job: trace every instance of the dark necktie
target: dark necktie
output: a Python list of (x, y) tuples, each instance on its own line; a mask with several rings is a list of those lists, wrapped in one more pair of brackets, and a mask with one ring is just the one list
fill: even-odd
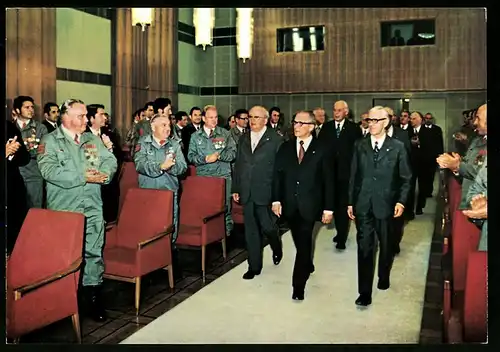
[(337, 124), (336, 130), (336, 134), (337, 138), (339, 138), (341, 130), (340, 128), (340, 124)]
[(213, 133), (214, 131), (212, 128), (210, 131), (209, 138), (212, 138), (213, 137)]
[(299, 164), (301, 163), (304, 157), (305, 153), (304, 145), (304, 141), (300, 141), (299, 143), (300, 145), (298, 157), (298, 160)]
[(24, 129), (25, 128), (27, 124), (24, 122), (22, 124), (22, 129)]
[(163, 146), (166, 142), (166, 140), (160, 140), (160, 146)]
[(79, 145), (80, 144), (79, 140), (78, 135), (75, 135), (74, 142), (75, 140), (75, 143)]
[(379, 152), (380, 151), (378, 146), (378, 142), (376, 140), (375, 143), (373, 159), (375, 164), (378, 160)]

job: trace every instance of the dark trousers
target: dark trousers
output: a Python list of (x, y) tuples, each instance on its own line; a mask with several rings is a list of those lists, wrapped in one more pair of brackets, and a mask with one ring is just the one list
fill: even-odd
[(394, 246), (394, 250), (397, 251), (402, 240), (404, 229), (404, 224), (405, 220), (404, 213), (402, 214), (404, 215), (397, 218), (393, 218), (393, 230)]
[(358, 250), (357, 256), (358, 264), (358, 290), (360, 294), (366, 294), (371, 295), (373, 283), (377, 245), (379, 243), (379, 255), (378, 278), (384, 280), (388, 280), (392, 266), (393, 260), (393, 247), (394, 241), (392, 233), (393, 218), (377, 219), (371, 211), (364, 213), (356, 213), (357, 240)]
[[(417, 211), (425, 208), (426, 204), (426, 200), (427, 196), (431, 190), (429, 187), (429, 170), (424, 165), (420, 164), (413, 166), (413, 175), (411, 184), (411, 188), (408, 200), (408, 209), (412, 214), (416, 208)], [(418, 184), (419, 191), (416, 195), (416, 186)], [(414, 202), (416, 197), (416, 203)]]
[(290, 225), (291, 234), (296, 248), (296, 254), (292, 280), (292, 284), (295, 289), (303, 290), (310, 275), (313, 264), (312, 257), (312, 249), (313, 231), (315, 222), (306, 220), (297, 212), (296, 212), (293, 217), (288, 218), (288, 222)]
[(345, 243), (347, 239), (349, 231), (349, 227), (350, 223), (349, 218), (347, 214), (349, 181), (341, 180), (337, 180), (335, 184), (336, 186), (336, 194), (334, 208), (334, 218), (335, 227), (336, 231), (337, 243)]
[(270, 246), (274, 253), (282, 253), (282, 246), (278, 231), (277, 218), (272, 212), (270, 206), (258, 205), (251, 201), (249, 201), (243, 205), (245, 236), (246, 245), (248, 253), (248, 258), (249, 270), (256, 272), (260, 272), (262, 270), (263, 262), (263, 235), (268, 238)]

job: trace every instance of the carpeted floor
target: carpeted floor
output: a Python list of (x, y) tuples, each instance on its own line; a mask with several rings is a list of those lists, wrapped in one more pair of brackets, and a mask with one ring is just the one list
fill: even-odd
[(245, 281), (241, 277), (248, 267), (243, 263), (217, 279), (122, 342), (126, 344), (227, 343), (419, 343), (424, 297), (431, 245), (434, 230), (435, 200), (429, 199), (424, 215), (420, 215), (406, 226), (400, 254), (395, 260), (391, 276), (391, 288), (386, 291), (377, 291), (374, 280), (373, 304), (364, 310), (355, 306), (354, 301), (357, 297), (357, 275), (355, 229), (352, 225), (346, 252), (337, 252), (332, 241), (334, 231), (323, 226), (318, 226), (315, 255), (316, 272), (311, 276), (306, 289), (306, 299), (302, 302), (291, 301), (291, 276), (295, 252), (293, 242), (289, 233), (283, 235), (284, 257), (280, 265), (274, 266), (271, 260), (271, 250), (266, 246), (263, 273), (253, 280)]

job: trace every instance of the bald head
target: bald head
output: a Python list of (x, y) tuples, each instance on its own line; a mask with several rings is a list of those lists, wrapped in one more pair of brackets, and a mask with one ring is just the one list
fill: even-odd
[(333, 110), (334, 118), (335, 121), (340, 122), (346, 118), (349, 112), (348, 103), (342, 100), (340, 100), (336, 102), (335, 101)]
[(257, 132), (261, 131), (267, 123), (269, 118), (269, 112), (262, 106), (257, 106), (259, 105), (252, 107), (249, 111), (249, 115), (250, 127), (252, 131)]
[(473, 123), (477, 133), (480, 135), (487, 135), (487, 104), (482, 104), (477, 110), (475, 118)]

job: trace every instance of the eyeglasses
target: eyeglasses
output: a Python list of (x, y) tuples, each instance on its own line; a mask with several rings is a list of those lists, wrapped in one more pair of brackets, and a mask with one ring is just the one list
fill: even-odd
[(245, 120), (245, 121), (249, 119), (248, 117), (237, 117), (237, 119), (241, 120)]
[(304, 125), (315, 125), (315, 123), (313, 122), (308, 122), (296, 121), (292, 121), (292, 124), (295, 126), (296, 125), (300, 127), (302, 127)]
[(255, 116), (251, 115), (250, 114), (249, 119), (254, 120), (260, 119), (264, 119), (266, 117), (259, 116)]
[(376, 124), (377, 123), (381, 121), (387, 120), (385, 119), (387, 118), (377, 119), (368, 118), (364, 119), (364, 121), (369, 124), (372, 123)]

